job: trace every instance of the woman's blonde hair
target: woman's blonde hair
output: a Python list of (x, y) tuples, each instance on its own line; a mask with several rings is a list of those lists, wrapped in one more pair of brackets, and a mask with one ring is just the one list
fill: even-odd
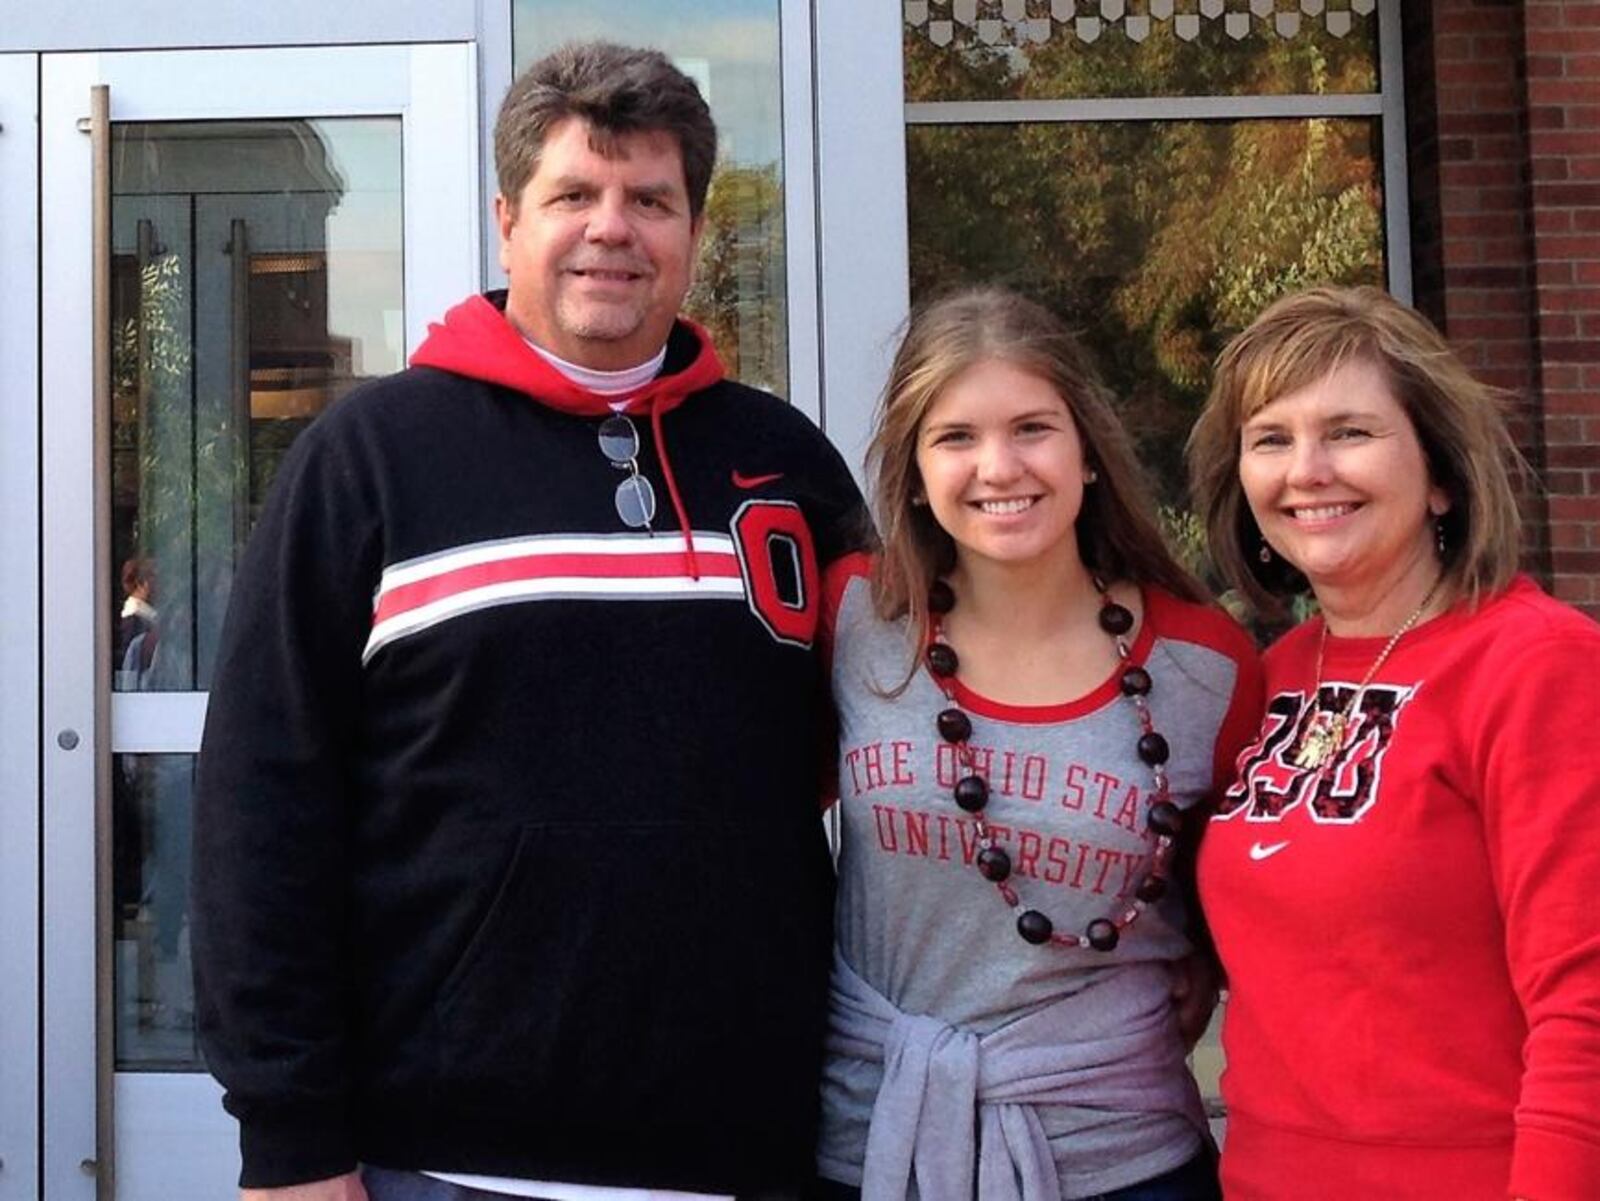
[(1103, 579), (1158, 585), (1187, 600), (1205, 600), (1205, 591), (1169, 552), (1152, 513), (1142, 473), (1104, 384), (1080, 344), (1048, 310), (1005, 289), (987, 287), (956, 292), (918, 308), (910, 318), (880, 404), (867, 462), (873, 477), (873, 504), (883, 544), (872, 583), (876, 612), (887, 621), (908, 616), (914, 648), (921, 649), (928, 631), (927, 595), (934, 580), (955, 566), (955, 545), (925, 504), (914, 503), (924, 490), (916, 462), (917, 437), (928, 411), (950, 383), (970, 367), (987, 360), (1002, 360), (1047, 382), (1065, 403), (1097, 480), (1086, 487), (1075, 528), (1082, 563)]
[(1279, 299), (1227, 345), (1217, 361), (1211, 392), (1186, 445), (1192, 496), (1207, 530), (1211, 557), (1223, 576), (1263, 614), (1282, 615), (1281, 595), (1305, 588), (1305, 579), (1274, 555), (1268, 564), (1260, 563), (1261, 534), (1245, 500), (1239, 477), (1242, 427), (1255, 413), (1276, 399), (1313, 384), (1350, 362), (1366, 362), (1380, 371), (1417, 432), (1432, 483), (1447, 494), (1451, 507), (1441, 518), (1444, 577), (1454, 593), (1474, 603), (1507, 584), (1518, 568), (1521, 522), (1511, 478), (1526, 468), (1506, 428), (1498, 393), (1474, 378), (1427, 319), (1375, 287), (1319, 287)]

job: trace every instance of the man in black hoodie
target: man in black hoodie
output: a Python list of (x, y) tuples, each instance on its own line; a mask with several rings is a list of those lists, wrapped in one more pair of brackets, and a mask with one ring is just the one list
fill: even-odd
[(777, 399), (727, 380), (706, 332), (677, 314), (690, 281), (715, 151), (715, 126), (694, 84), (659, 54), (596, 43), (565, 48), (534, 65), (511, 87), (496, 124), (497, 221), (508, 292), (470, 298), (434, 326), (406, 372), (359, 389), (326, 413), (292, 448), (237, 576), (207, 718), (197, 795), (194, 936), (201, 1042), (241, 1129), (245, 1197), (301, 1201), (498, 1196), (628, 1198), (640, 1189), (722, 1196), (793, 1192), (809, 1173), (829, 945), (831, 873), (815, 802), (827, 704), (816, 646), (822, 570), (860, 547), (866, 530), (858, 492), (838, 455), (807, 419)]

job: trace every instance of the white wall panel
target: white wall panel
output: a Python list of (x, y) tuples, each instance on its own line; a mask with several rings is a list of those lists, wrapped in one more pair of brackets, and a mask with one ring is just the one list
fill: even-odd
[(39, 782), (39, 635), (38, 391), (37, 57), (0, 54), (0, 309), (0, 561), (5, 573), (6, 636), (0, 639), (0, 1201), (21, 1201), (38, 1196), (38, 915), (40, 791)]
[(815, 6), (817, 177), (823, 380), (821, 409), (824, 426), (853, 469), (860, 474), (877, 396), (886, 380), (898, 331), (909, 309), (909, 260), (906, 215), (905, 139), (901, 49), (902, 6), (890, 3), (840, 3)]

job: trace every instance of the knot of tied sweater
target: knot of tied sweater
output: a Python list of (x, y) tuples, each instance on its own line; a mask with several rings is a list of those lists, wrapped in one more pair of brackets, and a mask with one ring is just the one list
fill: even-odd
[[(1059, 1201), (1062, 1194), (1057, 1164), (1038, 1107), (1074, 1106), (1135, 1115), (1172, 1112), (1204, 1132), (1205, 1117), (1174, 1026), (1162, 964), (1143, 963), (1105, 969), (1087, 986), (984, 1035), (961, 1029), (932, 1017), (901, 1012), (836, 955), (830, 990), (829, 1053), (882, 1065), (882, 1079), (872, 1112), (862, 1172), (862, 1201), (903, 1201), (914, 1190), (920, 1201)], [(1150, 972), (1161, 976), (1160, 987), (1151, 991)]]

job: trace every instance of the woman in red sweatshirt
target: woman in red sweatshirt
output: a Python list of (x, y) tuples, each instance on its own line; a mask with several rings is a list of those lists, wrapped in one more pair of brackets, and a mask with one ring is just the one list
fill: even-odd
[(1591, 897), (1600, 869), (1600, 759), (1589, 739), (1600, 733), (1600, 625), (1548, 597), (1517, 571), (1520, 522), (1510, 477), (1517, 458), (1492, 392), (1474, 380), (1427, 321), (1374, 288), (1324, 288), (1279, 300), (1226, 349), (1189, 447), (1194, 489), (1219, 567), (1259, 610), (1272, 614), (1284, 593), (1309, 586), (1321, 611), (1269, 649), (1265, 720), (1208, 830), (1199, 870), (1203, 900), (1229, 980), (1223, 1091), (1230, 1112), (1222, 1169), (1229, 1201), (1351, 1199), (1592, 1201), (1600, 1195), (1600, 908)]

